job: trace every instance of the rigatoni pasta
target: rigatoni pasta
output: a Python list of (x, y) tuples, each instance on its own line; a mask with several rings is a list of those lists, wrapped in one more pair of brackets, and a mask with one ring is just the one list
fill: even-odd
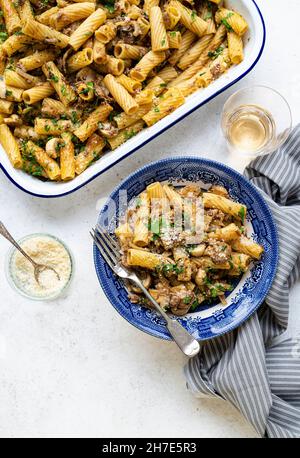
[(61, 135), (62, 139), (62, 143), (59, 149), (60, 156), (61, 178), (63, 180), (72, 180), (75, 176), (75, 163), (74, 146), (72, 140), (72, 136), (70, 132), (65, 132)]
[(49, 25), (57, 30), (61, 30), (66, 26), (76, 21), (89, 17), (95, 10), (95, 4), (88, 2), (80, 2), (82, 3), (72, 4), (58, 10), (57, 13), (52, 14), (49, 19)]
[(69, 37), (60, 32), (56, 31), (56, 30), (46, 25), (40, 23), (34, 20), (29, 18), (25, 23), (23, 27), (22, 32), (26, 35), (36, 40), (47, 43), (51, 43), (60, 48), (65, 48), (69, 43)]
[(54, 62), (51, 61), (46, 63), (41, 67), (47, 79), (53, 87), (62, 103), (67, 106), (76, 100), (76, 96), (75, 92), (64, 76), (60, 71)]
[(3, 13), (4, 18), (7, 30), (9, 34), (13, 34), (21, 29), (21, 20), (18, 13), (15, 5), (13, 1), (11, 0), (0, 0), (0, 6)]
[(30, 54), (24, 57), (19, 60), (17, 65), (22, 69), (25, 69), (25, 71), (31, 71), (36, 69), (40, 67), (45, 63), (49, 61), (53, 61), (55, 59), (56, 55), (54, 50), (40, 50), (42, 51), (37, 50), (32, 54)]
[(128, 115), (132, 114), (137, 111), (138, 107), (137, 103), (125, 88), (124, 86), (117, 81), (113, 75), (106, 75), (104, 79), (104, 83), (107, 88), (117, 102), (125, 112)]
[(151, 40), (151, 46), (153, 51), (164, 51), (169, 49), (169, 41), (168, 37), (164, 23), (161, 8), (158, 6), (154, 6), (150, 8), (149, 15), (150, 20)]
[[(25, 171), (43, 180), (69, 180), (81, 173), (106, 150), (114, 150), (142, 130), (153, 125), (185, 102), (186, 97), (210, 84), (232, 65), (240, 63), (243, 59), (243, 36), (249, 26), (238, 12), (226, 8), (217, 0), (210, 2), (200, 0), (183, 2), (176, 0), (120, 0), (114, 4), (89, 0), (52, 0), (48, 3), (36, 0), (0, 0), (2, 34), (0, 48), (0, 123), (18, 146)], [(36, 154), (28, 154), (26, 146), (30, 141), (37, 146)], [(11, 157), (11, 151), (5, 141), (3, 145)], [(21, 161), (11, 161), (19, 167)], [(164, 193), (176, 195), (168, 189)]]
[[(221, 186), (212, 185), (209, 192), (203, 192), (198, 182), (189, 182), (184, 187), (154, 182), (132, 200), (122, 221), (114, 232), (120, 243), (121, 261), (124, 266), (137, 271), (144, 281), (144, 285), (163, 308), (176, 315), (182, 316), (203, 306), (216, 306), (219, 301), (226, 306), (226, 298), (237, 284), (240, 277), (249, 269), (250, 263), (261, 258), (264, 248), (247, 236), (247, 230), (238, 213), (232, 212), (231, 208), (247, 208), (242, 204), (232, 200), (227, 190)], [(150, 305), (141, 291), (127, 284), (130, 302), (146, 306)], [(222, 210), (206, 207), (205, 202), (214, 202), (221, 197), (227, 204), (222, 206)], [(197, 233), (197, 221), (200, 215), (202, 223), (201, 232)], [(190, 240), (190, 234), (197, 234), (197, 239)]]
[(41, 100), (43, 100), (51, 95), (55, 92), (51, 84), (47, 82), (46, 82), (35, 86), (22, 92), (22, 98), (24, 102), (28, 105), (32, 105), (40, 101)]
[(36, 161), (45, 171), (47, 175), (50, 180), (59, 180), (61, 176), (61, 172), (58, 163), (47, 154), (46, 151), (30, 140), (23, 146), (24, 150), (24, 157), (34, 157)]
[(1, 123), (0, 128), (0, 142), (2, 146), (5, 150), (7, 154), (10, 161), (15, 168), (21, 168), (22, 166), (22, 159), (20, 149), (18, 144), (15, 138), (12, 134), (10, 130), (7, 125)]
[(174, 5), (179, 10), (180, 14), (180, 22), (188, 29), (200, 37), (204, 35), (207, 29), (207, 23), (197, 15), (197, 12), (186, 7), (183, 4), (176, 0), (172, 0), (170, 5)]
[(82, 151), (75, 157), (75, 171), (77, 175), (81, 174), (94, 160), (98, 158), (103, 149), (105, 145), (105, 140), (95, 133), (91, 135), (86, 145)]
[(228, 41), (228, 47), (229, 55), (230, 59), (233, 64), (238, 64), (243, 61), (244, 56), (243, 47), (243, 42), (241, 36), (240, 36), (233, 31), (228, 31), (227, 37)]
[(234, 11), (224, 8), (220, 8), (216, 13), (216, 21), (218, 24), (222, 23), (226, 26), (227, 30), (232, 31), (232, 30), (238, 34), (240, 36), (244, 35), (248, 28), (248, 25), (245, 19), (238, 13)]
[(78, 50), (93, 34), (100, 25), (104, 23), (106, 19), (106, 14), (103, 9), (99, 8), (86, 19), (84, 21), (72, 34), (69, 41), (70, 46), (72, 46), (74, 50)]

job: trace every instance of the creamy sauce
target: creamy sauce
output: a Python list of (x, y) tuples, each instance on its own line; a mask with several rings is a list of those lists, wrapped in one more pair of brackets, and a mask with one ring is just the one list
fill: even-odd
[(60, 278), (60, 280), (52, 270), (44, 270), (39, 276), (40, 283), (37, 283), (34, 276), (34, 269), (31, 263), (20, 253), (16, 250), (12, 257), (10, 266), (12, 277), (17, 287), (30, 296), (44, 298), (55, 296), (65, 287), (69, 280), (72, 272), (72, 263), (69, 254), (63, 245), (58, 241), (46, 235), (36, 235), (27, 239), (20, 244), (24, 251), (37, 263), (49, 266), (55, 269)]

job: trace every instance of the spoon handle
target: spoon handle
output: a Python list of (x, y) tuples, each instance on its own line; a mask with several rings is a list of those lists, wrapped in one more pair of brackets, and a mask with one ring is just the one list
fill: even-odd
[(36, 266), (36, 264), (33, 260), (21, 247), (12, 236), (8, 231), (3, 223), (0, 220), (0, 234), (5, 238), (12, 244), (14, 245), (17, 250), (19, 250), (26, 259), (31, 262), (34, 267)]

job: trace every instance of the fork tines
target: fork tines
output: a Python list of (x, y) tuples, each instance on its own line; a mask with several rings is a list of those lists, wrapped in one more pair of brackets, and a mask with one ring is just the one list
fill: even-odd
[(95, 244), (99, 250), (102, 256), (112, 270), (118, 263), (120, 258), (120, 254), (118, 245), (116, 241), (112, 237), (105, 229), (97, 225), (96, 228), (92, 228), (92, 232), (90, 232)]

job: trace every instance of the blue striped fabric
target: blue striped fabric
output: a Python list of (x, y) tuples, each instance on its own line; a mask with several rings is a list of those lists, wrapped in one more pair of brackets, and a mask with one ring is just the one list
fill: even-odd
[(200, 354), (189, 361), (185, 368), (185, 373), (189, 389), (197, 396), (219, 396), (235, 405), (255, 428), (262, 437), (279, 438), (300, 438), (300, 340), (289, 338), (287, 331), (289, 312), (289, 289), (300, 275), (300, 125), (298, 125), (281, 148), (271, 155), (259, 157), (248, 166), (245, 172), (246, 177), (259, 188), (271, 208), (277, 224), (280, 247), (279, 264), (275, 279), (264, 304), (251, 318), (236, 330), (224, 336), (203, 343)]

